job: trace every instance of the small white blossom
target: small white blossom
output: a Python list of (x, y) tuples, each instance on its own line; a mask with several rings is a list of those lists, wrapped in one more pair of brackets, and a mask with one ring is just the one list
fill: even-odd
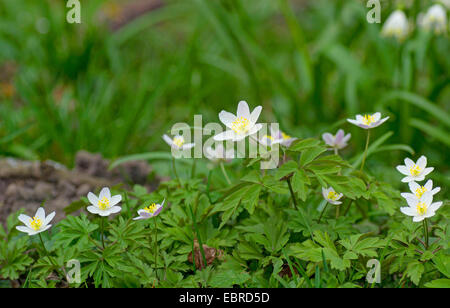
[(322, 187), (322, 194), (325, 200), (331, 204), (336, 205), (338, 205), (342, 203), (343, 202), (339, 201), (342, 198), (343, 194), (341, 193), (336, 193), (334, 189), (332, 187), (326, 188)]
[(421, 156), (415, 164), (411, 159), (407, 158), (404, 161), (406, 165), (400, 165), (395, 168), (404, 175), (407, 175), (400, 181), (405, 182), (409, 182), (414, 181), (419, 182), (425, 179), (425, 177), (435, 169), (432, 167), (427, 167), (427, 159), (425, 156)]
[(244, 101), (240, 101), (237, 108), (237, 114), (235, 115), (224, 110), (219, 113), (219, 118), (222, 123), (230, 129), (218, 134), (214, 136), (214, 140), (219, 141), (227, 140), (238, 141), (242, 140), (248, 136), (252, 135), (259, 131), (262, 127), (262, 124), (258, 124), (256, 123), (262, 110), (262, 106), (258, 106), (250, 113), (248, 104)]
[(17, 226), (16, 229), (22, 232), (28, 233), (29, 236), (34, 235), (45, 231), (53, 226), (49, 224), (54, 217), (56, 212), (52, 212), (46, 217), (44, 208), (40, 207), (36, 212), (35, 216), (31, 217), (23, 214), (19, 215), (18, 219), (26, 226)]
[(224, 146), (221, 144), (217, 144), (214, 149), (211, 147), (207, 147), (205, 150), (205, 156), (209, 159), (215, 163), (217, 163), (221, 161), (227, 162), (231, 161), (234, 157), (235, 151), (234, 153), (234, 148), (225, 151)]
[(439, 4), (435, 4), (429, 8), (427, 12), (419, 18), (418, 22), (419, 26), (428, 31), (434, 31), (434, 33), (439, 34), (445, 33), (447, 28), (447, 20), (446, 11), (444, 7)]
[(433, 184), (432, 180), (428, 180), (425, 184), (425, 185), (422, 186), (417, 183), (413, 181), (409, 182), (409, 186), (411, 193), (403, 193), (401, 194), (403, 198), (407, 199), (408, 198), (417, 198), (419, 201), (423, 196), (424, 194), (428, 192), (433, 196), (439, 192), (441, 187), (437, 187), (433, 189)]
[(384, 24), (382, 28), (382, 35), (386, 37), (393, 37), (402, 42), (408, 35), (410, 31), (410, 27), (406, 16), (404, 12), (400, 10), (396, 10), (390, 15)]
[(272, 129), (271, 127), (271, 131), (270, 135), (265, 135), (258, 140), (262, 145), (267, 146), (271, 146), (275, 144), (280, 144), (286, 147), (289, 147), (297, 138), (289, 136), (280, 130)]
[(352, 119), (347, 119), (347, 121), (351, 123), (364, 129), (369, 129), (377, 127), (382, 124), (389, 119), (389, 116), (382, 119), (381, 118), (381, 113), (377, 112), (371, 115), (369, 114), (363, 115), (365, 116), (359, 115), (356, 116), (356, 120)]
[(122, 195), (117, 195), (111, 196), (111, 192), (110, 192), (109, 188), (105, 187), (101, 191), (98, 197), (90, 191), (87, 196), (88, 200), (92, 205), (87, 207), (87, 209), (90, 213), (97, 214), (101, 216), (108, 216), (112, 214), (117, 213), (121, 211), (121, 207), (116, 205), (122, 200)]
[(326, 144), (332, 148), (330, 149), (335, 149), (339, 150), (345, 148), (347, 145), (348, 140), (352, 137), (350, 133), (346, 135), (345, 136), (345, 132), (341, 129), (339, 129), (335, 136), (330, 133), (325, 133), (321, 136)]
[(132, 219), (135, 220), (139, 220), (151, 218), (156, 216), (159, 215), (163, 208), (163, 207), (165, 200), (165, 198), (161, 204), (159, 204), (153, 203), (143, 209), (138, 210), (137, 212), (139, 216)]
[(173, 139), (168, 136), (169, 135), (164, 134), (163, 137), (164, 141), (170, 146), (174, 149), (179, 150), (185, 150), (190, 149), (195, 146), (195, 143), (185, 143), (184, 137), (178, 135), (173, 138)]
[(410, 197), (406, 198), (407, 204), (408, 202), (408, 207), (401, 207), (400, 209), (403, 214), (413, 217), (413, 222), (419, 222), (427, 218), (434, 216), (436, 211), (442, 206), (442, 202), (437, 202), (433, 203), (433, 196), (430, 192), (426, 192), (421, 199), (414, 197)]

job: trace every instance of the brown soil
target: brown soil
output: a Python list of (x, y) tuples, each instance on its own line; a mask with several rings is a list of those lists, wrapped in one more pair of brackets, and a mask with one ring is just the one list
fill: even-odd
[(99, 154), (92, 154), (81, 150), (76, 156), (74, 170), (70, 170), (65, 167), (52, 161), (38, 162), (23, 161), (10, 158), (0, 160), (0, 223), (4, 224), (8, 215), (23, 208), (28, 215), (33, 214), (44, 201), (47, 212), (56, 211), (56, 222), (65, 217), (63, 209), (72, 203), (87, 195), (89, 191), (95, 192), (105, 186), (112, 186), (120, 183), (129, 184), (135, 183), (145, 186), (150, 192), (160, 180), (156, 179), (150, 184), (148, 177), (152, 170), (148, 163), (141, 161), (134, 161), (125, 163), (108, 172), (109, 162)]

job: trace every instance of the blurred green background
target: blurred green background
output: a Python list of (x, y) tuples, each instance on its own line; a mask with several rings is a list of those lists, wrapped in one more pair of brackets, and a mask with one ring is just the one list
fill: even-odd
[[(263, 105), (262, 122), (278, 121), (285, 132), (298, 137), (320, 136), (327, 131), (335, 133), (339, 127), (352, 134), (349, 147), (341, 153), (345, 158), (352, 159), (364, 149), (365, 131), (348, 123), (344, 120), (359, 113), (379, 111), (391, 117), (388, 122), (374, 131), (372, 142), (382, 137), (379, 152), (369, 158), (368, 165), (372, 173), (384, 179), (402, 178), (394, 169), (407, 155), (416, 159), (423, 153), (437, 170), (432, 176), (444, 187), (449, 181), (450, 76), (449, 35), (436, 36), (417, 29), (402, 44), (380, 36), (381, 24), (368, 24), (366, 0), (145, 0), (127, 1), (81, 0), (81, 24), (66, 23), (66, 0), (1, 0), (0, 6), (0, 149), (2, 155), (31, 159), (52, 159), (71, 166), (75, 152), (81, 149), (100, 153), (112, 159), (136, 153), (169, 150), (160, 137), (176, 122), (182, 121), (193, 125), (193, 114), (202, 114), (205, 122), (218, 122), (218, 113), (223, 109), (234, 112), (239, 100), (246, 100), (251, 107)], [(382, 22), (398, 7), (402, 7), (414, 25), (419, 13), (425, 11), (434, 1), (381, 1)]]

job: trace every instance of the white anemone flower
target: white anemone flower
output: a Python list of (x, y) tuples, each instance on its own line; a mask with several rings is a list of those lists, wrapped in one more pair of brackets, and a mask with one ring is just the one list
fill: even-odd
[(333, 135), (330, 133), (325, 133), (321, 136), (326, 144), (331, 147), (332, 151), (334, 149), (339, 150), (344, 148), (348, 145), (347, 143), (350, 138), (351, 138), (351, 134), (350, 133), (346, 135), (345, 134), (344, 130), (340, 129), (339, 129), (336, 134), (337, 135)]
[(404, 12), (400, 10), (396, 10), (391, 14), (383, 25), (381, 34), (386, 37), (394, 37), (399, 41), (403, 41), (408, 35), (410, 31), (410, 26), (407, 18)]
[(165, 200), (165, 198), (161, 204), (159, 204), (153, 203), (143, 209), (138, 210), (137, 212), (139, 216), (134, 218), (133, 219), (133, 220), (137, 220), (148, 219), (156, 216), (159, 215), (163, 208), (163, 207)]
[(331, 204), (336, 205), (338, 205), (342, 203), (343, 202), (339, 201), (342, 197), (343, 195), (344, 194), (335, 192), (335, 191), (332, 187), (326, 188), (322, 187), (322, 193), (325, 200)]
[(367, 114), (363, 116), (362, 115), (358, 115), (356, 116), (356, 120), (352, 119), (347, 119), (347, 121), (351, 123), (364, 129), (369, 129), (374, 128), (379, 126), (389, 119), (389, 116), (382, 119), (381, 118), (381, 113), (377, 112), (373, 114)]
[(419, 26), (428, 31), (434, 31), (434, 33), (439, 34), (445, 33), (447, 28), (447, 20), (446, 11), (443, 6), (439, 4), (434, 4), (436, 5), (431, 6), (428, 10), (418, 21)]
[(87, 196), (88, 200), (92, 205), (88, 206), (87, 209), (90, 213), (97, 214), (101, 216), (108, 216), (112, 214), (117, 213), (121, 211), (121, 207), (116, 205), (122, 200), (122, 195), (117, 195), (111, 196), (110, 188), (104, 187), (100, 192), (98, 197), (90, 191)]
[(56, 212), (52, 212), (46, 217), (44, 208), (40, 207), (36, 212), (35, 216), (31, 217), (23, 214), (19, 215), (18, 219), (26, 226), (17, 226), (16, 229), (22, 232), (27, 233), (31, 236), (45, 231), (49, 229), (53, 225), (49, 224), (54, 217)]
[(440, 187), (435, 187), (433, 190), (433, 184), (432, 180), (428, 180), (425, 184), (425, 185), (422, 186), (417, 183), (413, 181), (409, 182), (409, 186), (411, 193), (403, 193), (401, 194), (403, 198), (407, 199), (408, 198), (413, 198), (422, 199), (423, 195), (428, 192), (433, 196), (439, 192), (440, 191)]
[(414, 197), (410, 197), (406, 198), (407, 204), (408, 202), (408, 207), (401, 207), (400, 209), (403, 214), (413, 217), (413, 222), (419, 222), (427, 218), (434, 216), (436, 211), (442, 206), (442, 201), (433, 203), (433, 196), (430, 192), (426, 192), (421, 199)]
[(286, 147), (290, 147), (290, 146), (294, 140), (295, 141), (297, 138), (289, 136), (280, 130), (275, 129), (271, 128), (271, 132), (270, 135), (265, 135), (258, 140), (262, 145), (267, 146), (271, 146), (275, 144), (280, 144)]
[(184, 137), (179, 135), (175, 136), (174, 138), (170, 138), (168, 135), (164, 134), (163, 137), (164, 141), (166, 141), (166, 143), (174, 149), (179, 150), (185, 150), (190, 149), (195, 146), (195, 143), (185, 143)]
[(214, 140), (219, 141), (227, 140), (238, 141), (242, 140), (248, 136), (252, 135), (259, 131), (262, 127), (262, 124), (258, 124), (256, 123), (262, 110), (262, 106), (258, 106), (250, 113), (248, 104), (244, 101), (240, 101), (237, 108), (237, 114), (235, 115), (226, 111), (222, 110), (219, 114), (219, 118), (222, 123), (230, 129), (218, 134), (214, 136)]
[(213, 162), (218, 163), (222, 161), (225, 162), (230, 162), (234, 157), (235, 153), (233, 148), (225, 151), (224, 147), (221, 143), (216, 145), (214, 150), (212, 147), (207, 147), (205, 150), (205, 156)]
[(401, 181), (406, 183), (413, 181), (419, 182), (425, 179), (425, 177), (435, 169), (432, 166), (427, 168), (427, 159), (425, 156), (421, 156), (415, 164), (410, 158), (404, 159), (405, 165), (400, 165), (395, 168), (404, 175), (407, 175)]

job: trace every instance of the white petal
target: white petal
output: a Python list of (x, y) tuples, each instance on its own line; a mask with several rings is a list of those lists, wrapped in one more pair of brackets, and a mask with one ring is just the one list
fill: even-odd
[(373, 119), (374, 122), (378, 122), (379, 121), (381, 117), (381, 113), (379, 112), (377, 112), (372, 115)]
[(401, 207), (400, 210), (403, 214), (410, 216), (415, 216), (417, 215), (417, 211), (414, 208), (410, 207)]
[(426, 167), (427, 163), (427, 159), (426, 157), (422, 155), (417, 161), (417, 165), (418, 165), (420, 169), (424, 169)]
[(405, 175), (409, 175), (410, 174), (408, 168), (406, 166), (402, 165), (398, 165), (396, 168), (399, 172)]
[(429, 168), (425, 168), (422, 172), (421, 174), (424, 178), (426, 176), (434, 170), (434, 167), (427, 167)]
[(419, 222), (424, 220), (426, 218), (423, 216), (416, 216), (414, 217), (413, 218), (413, 222)]
[(173, 141), (168, 135), (164, 134), (162, 138), (163, 138), (166, 143), (170, 146), (173, 146)]
[(110, 202), (110, 206), (114, 206), (120, 202), (122, 201), (122, 196), (120, 195), (114, 195), (113, 197), (112, 195)]
[(46, 217), (44, 222), (43, 223), (44, 226), (48, 225), (55, 216), (56, 212), (55, 211), (51, 213)]
[(29, 233), (30, 231), (34, 231), (33, 230), (25, 226), (16, 226), (16, 229), (20, 231), (25, 233)]
[(434, 212), (436, 211), (442, 206), (443, 202), (441, 201), (433, 203), (429, 206), (429, 208), (428, 209)]
[(410, 181), (412, 182), (409, 182), (409, 187), (412, 193), (415, 193), (417, 189), (421, 188), (419, 187), (421, 186), (414, 181)]
[(427, 191), (431, 191), (433, 186), (433, 183), (431, 179), (427, 181), (424, 186), (425, 187)]
[(91, 192), (89, 192), (87, 196), (88, 199), (91, 204), (95, 206), (98, 206), (98, 197), (94, 194)]
[(244, 101), (240, 101), (238, 105), (237, 112), (237, 117), (243, 117), (247, 119), (250, 119), (250, 113), (248, 103)]
[(121, 211), (121, 207), (119, 206), (115, 206), (111, 207), (108, 211), (111, 213), (109, 214), (113, 214), (117, 213)]
[(262, 110), (262, 106), (257, 106), (252, 112), (250, 116), (250, 123), (255, 124), (257, 121), (259, 117)]
[(226, 126), (230, 128), (231, 128), (232, 125), (230, 124), (236, 120), (236, 116), (231, 113), (224, 110), (219, 113), (219, 118), (222, 123)]
[(404, 160), (406, 168), (409, 169), (413, 167), (415, 165), (413, 161), (409, 158), (405, 158), (405, 160)]
[(187, 150), (193, 148), (195, 145), (195, 143), (186, 143), (188, 144), (183, 144), (182, 148), (183, 150)]
[(87, 209), (90, 213), (95, 214), (99, 214), (101, 211), (98, 207), (94, 206), (88, 206)]
[(22, 214), (21, 213), (18, 217), (19, 221), (20, 221), (25, 224), (28, 228), (31, 228), (30, 220), (32, 220), (32, 218), (26, 215)]
[(234, 131), (230, 130), (223, 132), (218, 134), (214, 136), (214, 140), (217, 141), (229, 140), (233, 140), (234, 139), (236, 135)]
[(330, 133), (324, 133), (322, 136), (322, 138), (325, 142), (327, 145), (332, 146), (334, 145), (334, 139), (332, 134)]
[(109, 200), (111, 199), (111, 195), (110, 190), (108, 187), (104, 187), (100, 192), (99, 198), (100, 200), (104, 198), (105, 197)]
[(37, 211), (35, 215), (35, 217), (41, 220), (42, 221), (46, 220), (45, 219), (45, 211), (43, 207), (40, 207)]

